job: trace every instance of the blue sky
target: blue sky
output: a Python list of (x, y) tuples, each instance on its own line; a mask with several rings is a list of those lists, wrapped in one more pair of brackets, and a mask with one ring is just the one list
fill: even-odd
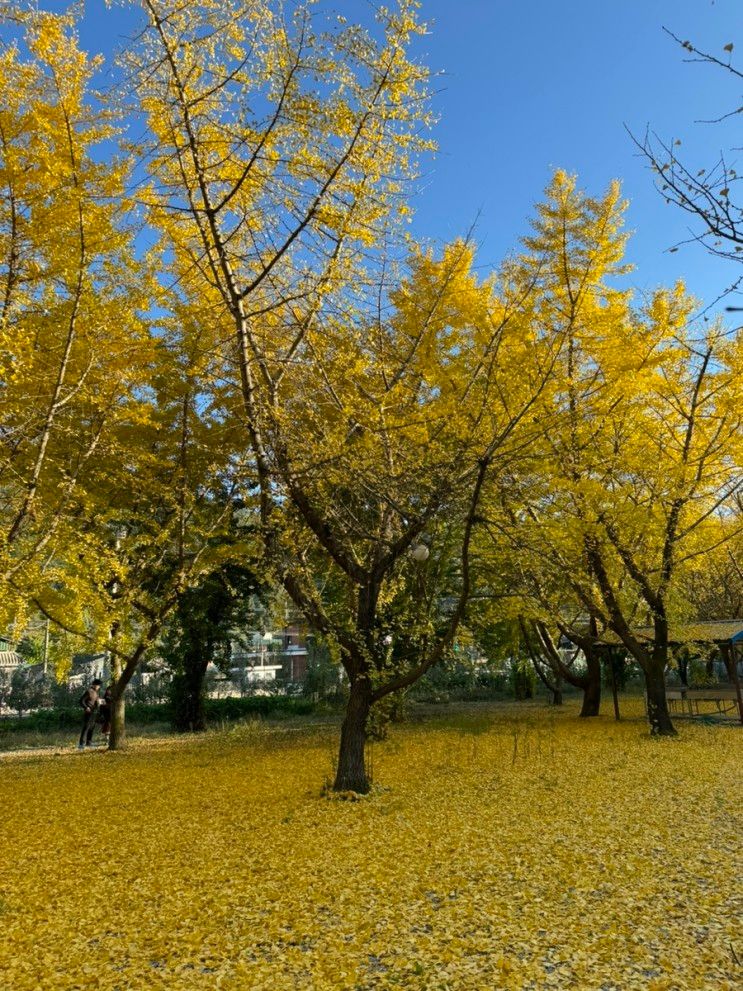
[[(526, 230), (531, 210), (557, 166), (578, 174), (583, 187), (598, 194), (611, 178), (620, 178), (629, 203), (628, 226), (634, 231), (628, 258), (637, 266), (629, 281), (643, 291), (682, 278), (693, 292), (709, 303), (742, 271), (740, 267), (711, 257), (695, 244), (670, 254), (667, 249), (688, 236), (688, 218), (662, 200), (653, 187), (652, 178), (624, 129), (625, 123), (640, 135), (649, 123), (665, 140), (681, 139), (685, 158), (699, 167), (711, 165), (721, 149), (743, 144), (734, 131), (740, 117), (725, 129), (694, 123), (695, 119), (715, 117), (740, 105), (741, 95), (730, 76), (705, 65), (684, 64), (681, 50), (663, 32), (663, 27), (724, 58), (723, 45), (739, 41), (741, 0), (427, 0), (423, 0), (421, 16), (430, 23), (430, 33), (416, 43), (417, 52), (433, 70), (442, 71), (432, 106), (440, 119), (435, 131), (440, 151), (429, 163), (415, 205), (414, 233), (440, 242), (466, 232), (476, 219), (481, 265), (497, 264)], [(130, 10), (106, 11), (103, 0), (89, 0), (81, 33), (84, 46), (108, 53), (119, 44), (133, 21)], [(349, 18), (370, 16), (368, 0), (335, 0), (334, 8)], [(68, 6), (55, 0), (40, 0), (43, 7), (59, 10)]]
[(624, 123), (640, 135), (649, 123), (665, 139), (682, 139), (681, 149), (693, 162), (708, 166), (720, 146), (743, 145), (739, 135), (695, 123), (696, 119), (714, 117), (741, 104), (740, 93), (729, 75), (705, 65), (684, 64), (680, 48), (662, 31), (663, 27), (724, 58), (723, 46), (740, 36), (741, 0), (566, 0), (562, 3), (543, 0), (424, 0), (424, 14), (434, 22), (423, 46), (430, 66), (448, 72), (435, 102), (442, 118), (436, 132), (441, 149), (418, 208), (419, 230), (449, 238), (481, 212), (478, 228), (483, 260), (498, 260), (526, 227), (530, 211), (556, 166), (577, 173), (584, 188), (598, 193), (612, 177), (620, 179), (629, 202), (628, 225), (635, 233), (629, 245), (629, 258), (637, 267), (630, 280), (642, 290), (683, 277), (692, 291), (711, 301), (735, 277), (737, 266), (710, 257), (696, 244), (669, 254), (667, 249), (687, 236), (688, 218), (664, 202), (653, 187), (651, 176), (624, 129)]

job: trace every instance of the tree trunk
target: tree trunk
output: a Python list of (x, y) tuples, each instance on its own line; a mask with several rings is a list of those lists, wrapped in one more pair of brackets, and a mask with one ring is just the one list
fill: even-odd
[(654, 664), (645, 673), (648, 713), (652, 735), (669, 736), (677, 735), (670, 716), (667, 703), (664, 672), (665, 668)]
[(547, 662), (552, 670), (554, 678), (554, 682), (549, 680), (535, 654), (531, 653), (532, 666), (540, 680), (551, 694), (551, 701), (553, 705), (563, 705), (563, 678), (561, 673), (553, 668), (549, 661)]
[(586, 657), (587, 666), (586, 677), (583, 687), (583, 700), (580, 717), (584, 718), (598, 716), (600, 712), (601, 692), (601, 668), (600, 659), (593, 651), (589, 651)]
[(520, 662), (513, 671), (513, 676), (514, 696), (517, 701), (528, 700), (532, 699), (534, 695), (533, 685), (526, 671)]
[(124, 689), (119, 686), (122, 673), (121, 659), (114, 654), (111, 663), (111, 676), (114, 687), (110, 704), (111, 711), (108, 750), (121, 750), (126, 748), (125, 710)]
[(334, 791), (351, 791), (363, 794), (368, 793), (371, 783), (367, 775), (365, 761), (366, 725), (371, 706), (371, 684), (367, 677), (362, 676), (352, 682), (345, 717), (342, 725), (337, 772), (333, 787)]
[(563, 704), (563, 685), (564, 683), (562, 674), (558, 671), (555, 672), (554, 684), (552, 688), (552, 705), (559, 706)]
[(112, 698), (111, 703), (111, 720), (108, 747), (109, 750), (120, 750), (125, 749), (126, 745), (125, 712), (125, 701), (123, 695), (118, 698)]
[(208, 654), (197, 646), (187, 650), (183, 664), (183, 671), (175, 676), (172, 681), (170, 694), (173, 707), (173, 727), (180, 732), (200, 732), (206, 729), (206, 721), (204, 707), (204, 684), (208, 663)]
[(681, 649), (676, 656), (680, 682), (682, 686), (688, 688), (688, 677), (689, 655), (688, 651), (685, 649)]
[(174, 714), (174, 723), (175, 729), (181, 732), (203, 732), (206, 728), (206, 723), (203, 700), (203, 677), (198, 677), (195, 671), (184, 673), (183, 695), (179, 700), (178, 708)]
[[(617, 675), (614, 652), (611, 648), (608, 655), (610, 674), (612, 693), (612, 698), (615, 718), (616, 722), (620, 720), (620, 715), (617, 682)], [(623, 660), (623, 671), (625, 667)]]

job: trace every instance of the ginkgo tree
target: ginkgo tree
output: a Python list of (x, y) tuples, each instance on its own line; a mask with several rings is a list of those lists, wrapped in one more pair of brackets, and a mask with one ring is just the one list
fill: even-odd
[[(96, 62), (79, 52), (72, 18), (22, 11), (28, 37), (3, 48), (1, 66), (7, 98), (0, 113), (0, 242), (2, 434), (2, 563), (8, 614), (28, 600), (62, 627), (109, 650), (115, 662), (113, 747), (124, 743), (123, 696), (132, 674), (188, 590), (224, 565), (248, 566), (284, 589), (342, 661), (350, 687), (335, 789), (369, 790), (363, 750), (371, 707), (411, 684), (448, 653), (474, 593), (492, 593), (492, 564), (506, 555), (517, 611), (505, 618), (567, 626), (580, 636), (580, 609), (590, 638), (608, 627), (645, 671), (653, 731), (672, 732), (663, 689), (669, 619), (684, 607), (684, 576), (693, 562), (737, 533), (727, 516), (740, 489), (740, 340), (717, 327), (698, 333), (683, 288), (658, 292), (639, 306), (616, 283), (624, 268), (619, 188), (588, 198), (565, 173), (556, 173), (524, 249), (488, 278), (477, 277), (471, 245), (459, 241), (433, 253), (404, 235), (409, 191), (428, 141), (428, 71), (409, 55), (421, 25), (414, 0), (401, 0), (362, 26), (303, 0), (289, 8), (268, 0), (132, 0), (145, 22), (121, 58), (121, 103), (88, 94)], [(122, 155), (101, 162), (124, 126), (137, 118)], [(649, 615), (656, 629), (653, 647), (639, 641), (633, 627)], [(131, 209), (148, 234), (145, 252), (129, 219)], [(234, 511), (250, 523), (236, 540)]]
[[(241, 423), (256, 472), (254, 495), (267, 566), (318, 631), (336, 643), (351, 686), (334, 787), (366, 792), (369, 783), (364, 762), (365, 726), (372, 705), (420, 677), (449, 648), (471, 589), (469, 550), (484, 480), (512, 451), (549, 374), (555, 345), (523, 323), (523, 301), (530, 287), (513, 278), (478, 284), (467, 244), (452, 245), (439, 259), (414, 248), (402, 266), (389, 249), (405, 202), (400, 198), (424, 144), (426, 71), (408, 59), (409, 40), (420, 28), (409, 0), (378, 14), (378, 32), (340, 24), (321, 33), (309, 5), (298, 4), (290, 16), (270, 3), (201, 3), (195, 6), (144, 0), (149, 25), (126, 59), (149, 123), (150, 220), (161, 232), (180, 294), (214, 311), (214, 347), (221, 350), (235, 398), (228, 412)], [(414, 567), (453, 519), (459, 519), (458, 579), (429, 650), (404, 654), (389, 648), (392, 634), (380, 618), (405, 569)], [(329, 576), (341, 593), (323, 598), (322, 583)]]
[[(552, 265), (545, 270), (550, 286), (544, 297), (545, 318), (564, 327), (566, 338), (549, 395), (551, 424), (532, 450), (532, 466), (514, 500), (501, 500), (491, 522), (517, 555), (533, 602), (546, 608), (555, 589), (566, 588), (584, 609), (584, 636), (593, 623), (611, 631), (644, 671), (650, 723), (653, 733), (674, 733), (665, 697), (664, 673), (669, 659), (669, 622), (685, 614), (684, 576), (696, 561), (735, 537), (736, 527), (719, 525), (730, 512), (743, 483), (741, 452), (740, 375), (741, 337), (722, 328), (699, 329), (690, 319), (694, 304), (681, 287), (657, 292), (639, 308), (609, 277), (619, 274), (623, 247), (619, 190), (615, 187), (600, 201), (579, 192), (575, 179), (558, 172), (527, 247), (542, 252), (551, 244)], [(653, 626), (653, 638), (648, 643), (635, 632), (642, 625)]]
[(743, 498), (739, 496), (726, 515), (717, 522), (719, 532), (708, 553), (695, 559), (684, 576), (684, 599), (690, 604), (690, 618), (705, 621), (712, 621), (723, 618), (730, 619), (743, 619)]
[(0, 76), (3, 98), (0, 108), (0, 525), (0, 578), (3, 622), (52, 580), (49, 570), (76, 538), (76, 516), (97, 459), (110, 456), (117, 428), (141, 416), (137, 391), (146, 380), (152, 349), (151, 331), (140, 316), (148, 301), (146, 281), (133, 256), (131, 233), (120, 220), (128, 205), (124, 194), (127, 169), (123, 162), (98, 160), (96, 149), (114, 135), (108, 113), (90, 101), (86, 91), (99, 62), (78, 50), (72, 17), (30, 12), (19, 17), (23, 33), (0, 50)]
[[(671, 294), (657, 294), (648, 311), (651, 331), (662, 334), (655, 348), (662, 348), (662, 360), (657, 362), (641, 394), (641, 408), (621, 425), (628, 433), (622, 446), (623, 462), (613, 470), (608, 497), (598, 511), (598, 521), (607, 539), (606, 549), (590, 546), (589, 555), (611, 628), (641, 665), (646, 677), (649, 716), (654, 732), (673, 732), (665, 703), (664, 672), (669, 659), (669, 623), (688, 607), (683, 597), (683, 579), (688, 570), (733, 539), (740, 532), (738, 527), (719, 527), (720, 520), (729, 515), (743, 484), (743, 461), (741, 453), (740, 337), (731, 339), (721, 326), (703, 330), (688, 322), (694, 303), (679, 290)], [(645, 645), (629, 626), (607, 566), (608, 554), (614, 557), (640, 601), (643, 614), (653, 629), (653, 643)]]
[(214, 381), (213, 359), (196, 308), (184, 313), (174, 302), (172, 319), (163, 317), (147, 390), (148, 421), (121, 427), (117, 436), (120, 458), (96, 461), (96, 474), (86, 503), (87, 518), (96, 524), (87, 531), (107, 543), (107, 570), (76, 576), (77, 582), (63, 581), (55, 599), (77, 595), (79, 583), (88, 581), (84, 599), (96, 598), (103, 605), (108, 626), (106, 646), (112, 657), (114, 719), (108, 745), (115, 750), (124, 746), (124, 691), (148, 651), (152, 650), (166, 622), (195, 585), (235, 561), (251, 559), (252, 552), (243, 537), (235, 538), (237, 480), (244, 486), (251, 472), (242, 465), (233, 423), (224, 417), (220, 388)]
[(79, 51), (73, 15), (60, 16), (20, 9), (15, 14), (16, 41), (3, 50), (1, 63), (6, 99), (0, 113), (2, 300), (0, 379), (2, 386), (2, 501), (0, 505), (3, 620), (21, 628), (29, 609), (38, 610), (73, 637), (78, 649), (105, 648), (112, 658), (114, 713), (110, 747), (124, 746), (124, 690), (187, 586), (221, 561), (220, 537), (233, 515), (228, 467), (234, 451), (224, 419), (197, 308), (179, 310), (175, 299), (166, 317), (167, 292), (152, 279), (157, 255), (137, 258), (131, 211), (132, 161), (123, 154), (113, 161), (101, 155), (101, 144), (113, 142), (124, 121), (114, 106), (102, 107), (89, 88), (100, 62)]
[[(601, 663), (595, 648), (599, 630), (607, 628), (602, 612), (584, 591), (577, 577), (585, 575), (584, 546), (587, 528), (575, 493), (602, 469), (607, 454), (602, 448), (602, 424), (618, 399), (614, 379), (621, 376), (623, 341), (628, 321), (628, 293), (617, 288), (616, 281), (626, 270), (623, 258), (626, 237), (621, 228), (622, 207), (619, 186), (614, 182), (602, 197), (591, 197), (578, 191), (575, 178), (558, 169), (537, 209), (531, 232), (513, 264), (533, 286), (528, 319), (544, 334), (562, 341), (549, 384), (542, 394), (536, 417), (542, 429), (508, 480), (495, 485), (486, 493), (487, 519), (477, 545), (492, 589), (501, 596), (501, 610), (517, 621), (524, 644), (539, 672), (551, 671), (554, 679), (565, 680), (584, 691), (582, 716), (598, 715), (601, 690)], [(576, 657), (563, 658), (557, 645), (566, 636), (582, 651), (582, 668), (575, 668)]]

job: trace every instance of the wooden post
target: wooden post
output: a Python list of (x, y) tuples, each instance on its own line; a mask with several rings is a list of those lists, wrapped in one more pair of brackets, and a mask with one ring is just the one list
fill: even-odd
[(620, 715), (618, 699), (618, 694), (616, 680), (616, 675), (614, 663), (614, 648), (610, 646), (607, 650), (608, 661), (610, 667), (614, 712), (616, 721), (620, 721)]

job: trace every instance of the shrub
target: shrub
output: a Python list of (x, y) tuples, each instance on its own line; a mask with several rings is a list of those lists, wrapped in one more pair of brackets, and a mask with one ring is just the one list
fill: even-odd
[(261, 696), (256, 695), (244, 697), (233, 697), (218, 699), (205, 699), (205, 711), (208, 721), (216, 721), (223, 720), (230, 721), (255, 716), (283, 715), (292, 716), (309, 714), (314, 711), (315, 705), (310, 699), (272, 695)]
[(486, 666), (471, 667), (459, 664), (450, 664), (433, 668), (409, 691), (409, 697), (419, 702), (434, 703), (450, 701), (468, 701), (489, 700), (498, 698), (509, 691), (508, 674)]
[[(316, 709), (315, 703), (308, 699), (273, 695), (239, 698), (207, 699), (205, 705), (207, 721), (215, 723), (241, 720), (252, 716), (264, 718), (269, 716), (290, 717), (310, 714)], [(72, 730), (79, 729), (82, 719), (82, 709), (78, 706), (66, 706), (57, 708), (41, 709), (24, 718), (9, 718), (0, 720), (0, 732), (4, 734), (16, 732)], [(126, 712), (127, 724), (146, 725), (172, 722), (173, 713), (171, 705), (133, 702), (127, 705)]]

